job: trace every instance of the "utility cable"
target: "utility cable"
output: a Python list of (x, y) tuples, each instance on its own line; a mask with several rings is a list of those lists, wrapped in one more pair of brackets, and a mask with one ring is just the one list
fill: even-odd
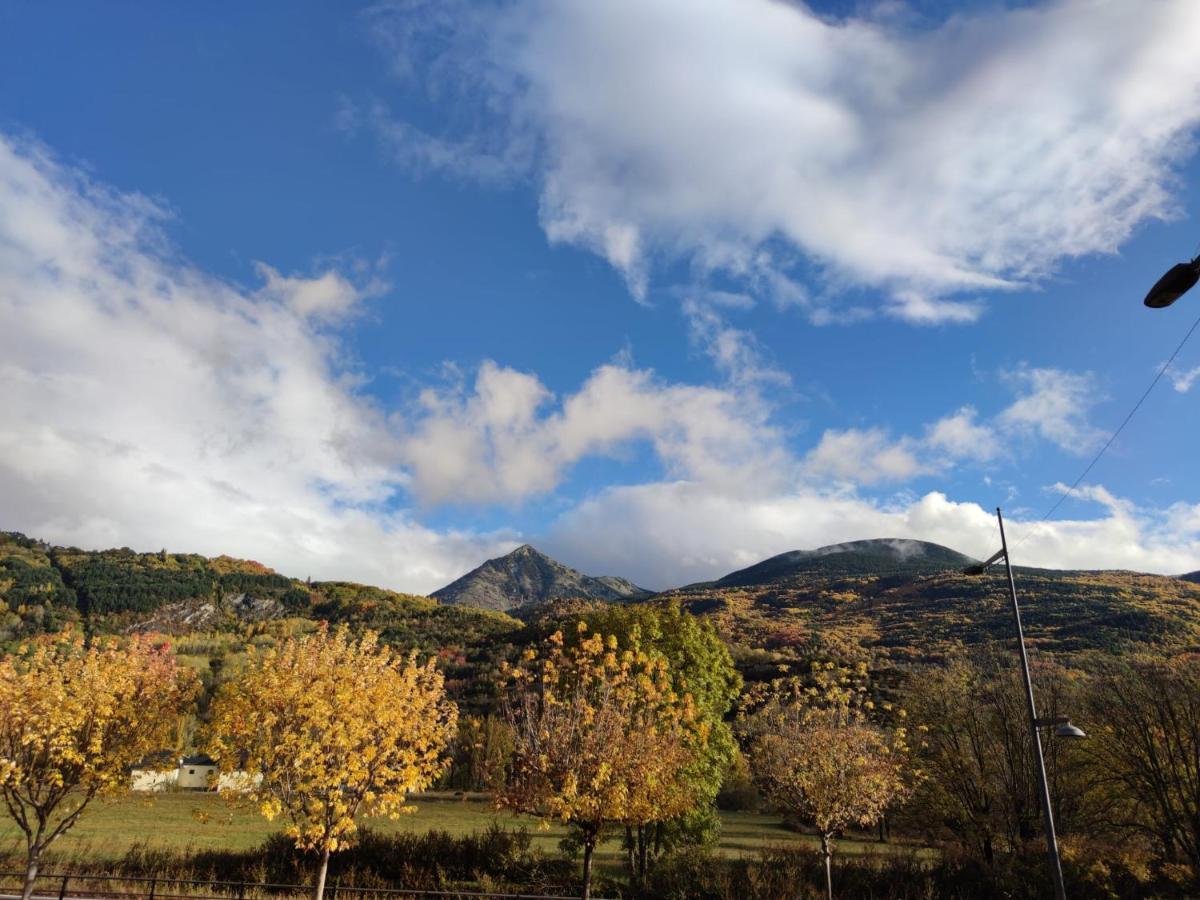
[[(1034, 525), (1039, 525), (1047, 520), (1074, 492), (1122, 432), (1170, 367), (1190, 338), (1200, 325), (1200, 317), (1198, 317), (1168, 359), (1159, 370), (1144, 392), (1107, 441), (1070, 486)], [(1033, 533), (1028, 529), (1016, 546), (1023, 544)]]

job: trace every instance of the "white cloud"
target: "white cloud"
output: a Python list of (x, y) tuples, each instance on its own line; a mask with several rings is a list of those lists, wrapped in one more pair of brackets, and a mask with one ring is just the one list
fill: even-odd
[(804, 470), (808, 476), (819, 479), (826, 478), (839, 482), (867, 485), (883, 482), (905, 481), (932, 470), (917, 458), (921, 450), (915, 441), (905, 438), (893, 441), (882, 428), (869, 429), (826, 430), (815, 448), (808, 453), (804, 460)]
[[(919, 323), (971, 321), (980, 314), (978, 294), (1040, 279), (1065, 257), (1115, 250), (1141, 221), (1175, 214), (1172, 186), (1176, 164), (1192, 152), (1190, 135), (1200, 118), (1200, 22), (1192, 0), (1065, 0), (954, 16), (924, 31), (899, 20), (821, 17), (801, 3), (749, 0), (535, 0), (496, 6), (384, 3), (371, 16), (373, 31), (407, 75), (426, 63), (414, 37), (427, 25), (445, 54), (432, 63), (429, 78), (444, 101), (455, 70), (462, 98), (475, 98), (487, 156), (519, 161), (539, 184), (542, 223), (550, 239), (590, 248), (626, 275), (634, 294), (644, 294), (656, 261), (688, 260), (698, 272), (720, 271), (761, 287), (795, 274), (789, 257), (799, 253), (825, 271), (830, 293), (847, 283), (888, 288), (885, 311)], [(822, 322), (835, 313), (801, 291), (796, 295)], [(456, 145), (471, 159), (480, 138), (468, 133)]]
[(776, 429), (768, 421), (768, 408), (751, 392), (730, 388), (662, 383), (652, 372), (611, 363), (596, 369), (578, 391), (557, 401), (535, 376), (485, 361), (470, 389), (457, 385), (424, 391), (407, 435), (401, 439), (401, 457), (412, 473), (411, 489), (425, 502), (513, 502), (554, 489), (570, 466), (586, 456), (616, 453), (636, 440), (650, 443), (669, 476), (723, 483), (776, 482), (790, 462)]
[(778, 388), (788, 387), (791, 380), (787, 373), (765, 361), (762, 349), (753, 334), (749, 331), (732, 327), (718, 309), (722, 307), (743, 308), (743, 296), (710, 292), (702, 297), (691, 297), (684, 300), (682, 306), (692, 340), (702, 348), (712, 361), (717, 370), (727, 376), (733, 383), (748, 387), (760, 384), (771, 384)]
[(1082, 453), (1094, 449), (1104, 434), (1087, 422), (1087, 413), (1097, 400), (1094, 380), (1089, 373), (1073, 373), (1051, 368), (1022, 368), (1008, 375), (1010, 380), (1026, 390), (1017, 400), (999, 415), (996, 423), (1012, 432), (1035, 435), (1073, 453)]
[(1200, 377), (1200, 365), (1191, 369), (1180, 372), (1171, 371), (1168, 373), (1174, 388), (1177, 392), (1184, 393), (1188, 392)]
[(926, 444), (936, 450), (943, 452), (955, 460), (969, 460), (977, 462), (987, 462), (1000, 455), (999, 437), (994, 428), (989, 425), (976, 423), (977, 412), (973, 407), (967, 406), (950, 415), (939, 420), (927, 428), (925, 438)]
[[(896, 536), (933, 540), (979, 555), (991, 552), (995, 530), (985, 510), (932, 493), (916, 501), (864, 499), (849, 488), (815, 487), (750, 379), (734, 377), (759, 365), (754, 356), (727, 352), (719, 316), (697, 339), (712, 341), (731, 378), (721, 386), (674, 384), (622, 361), (598, 367), (574, 392), (556, 398), (536, 376), (487, 362), (469, 384), (427, 390), (414, 417), (389, 420), (358, 391), (358, 378), (343, 367), (335, 324), (356, 310), (364, 287), (335, 269), (307, 277), (261, 268), (262, 288), (240, 289), (178, 260), (158, 231), (161, 210), (141, 196), (115, 193), (54, 162), (42, 147), (0, 140), (0, 526), (83, 547), (119, 545), (247, 555), (291, 574), (350, 578), (410, 590), (432, 590), (521, 539), (517, 534), (431, 529), (397, 504), (408, 490), (428, 501), (513, 501), (553, 488), (576, 461), (642, 441), (652, 447), (664, 470), (664, 481), (607, 489), (562, 515), (547, 536), (546, 548), (586, 571), (623, 573), (656, 587), (717, 575), (777, 551), (865, 537)], [(1012, 527), (1036, 535), (1022, 549), (1022, 562), (1047, 565), (1116, 565), (1170, 572), (1198, 568), (1200, 511), (1183, 503), (1163, 512), (1140, 510), (1097, 489), (1080, 492), (1105, 504), (1103, 519)], [(1005, 414), (987, 423), (964, 408), (931, 426), (922, 438), (892, 438), (874, 428), (825, 434), (811, 457), (838, 481), (910, 477), (941, 458), (986, 459), (989, 429), (1004, 428)], [(1011, 425), (1053, 438), (1087, 431), (1076, 403), (1037, 401), (1018, 406)], [(1029, 397), (1061, 397), (1069, 376), (1030, 369), (1016, 381)]]
[(493, 550), (508, 546), (510, 536), (434, 532), (388, 506), (404, 477), (379, 414), (354, 390), (354, 379), (339, 366), (337, 342), (321, 324), (352, 311), (361, 292), (343, 275), (329, 270), (309, 279), (260, 268), (265, 284), (259, 291), (242, 291), (174, 259), (155, 226), (162, 213), (142, 196), (117, 194), (56, 163), (42, 147), (0, 139), (0, 489), (2, 524), (51, 540), (89, 546), (119, 545), (249, 555), (291, 574), (362, 579), (417, 590), (436, 588)]
[[(545, 547), (588, 571), (619, 573), (650, 589), (715, 578), (777, 553), (872, 537), (909, 538), (937, 542), (980, 559), (991, 555), (999, 546), (995, 514), (974, 503), (954, 502), (938, 491), (910, 501), (879, 502), (844, 491), (803, 490), (775, 495), (747, 496), (700, 484), (678, 482), (612, 488), (566, 513), (553, 528)], [(1112, 504), (1103, 518), (1030, 523), (1006, 516), (1006, 528), (1015, 559), (1022, 565), (1068, 568), (1119, 568), (1175, 574), (1200, 568), (1200, 507), (1180, 506), (1165, 510), (1139, 510), (1121, 500)]]
[(803, 460), (803, 470), (811, 478), (826, 478), (844, 484), (866, 485), (895, 483), (946, 470), (958, 464), (983, 465), (1011, 454), (1005, 447), (1020, 438), (1037, 437), (1073, 453), (1092, 448), (1103, 435), (1089, 423), (1087, 416), (1093, 401), (1093, 383), (1091, 375), (1046, 368), (1032, 369), (1025, 367), (1003, 375), (1020, 392), (1014, 401), (988, 421), (979, 422), (977, 409), (968, 405), (925, 426), (923, 435), (894, 437), (882, 427), (829, 429)]
[(256, 270), (265, 283), (259, 294), (264, 299), (289, 308), (302, 318), (336, 320), (348, 314), (361, 299), (360, 289), (337, 272), (329, 270), (316, 277), (284, 276), (270, 266), (260, 262), (256, 264)]

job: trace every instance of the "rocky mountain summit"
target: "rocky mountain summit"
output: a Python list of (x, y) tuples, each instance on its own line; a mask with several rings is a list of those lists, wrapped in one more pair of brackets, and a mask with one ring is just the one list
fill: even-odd
[(441, 603), (505, 611), (564, 598), (582, 598), (610, 601), (626, 601), (644, 598), (651, 593), (622, 578), (611, 576), (588, 576), (562, 564), (526, 544), (504, 556), (489, 560), (431, 595)]

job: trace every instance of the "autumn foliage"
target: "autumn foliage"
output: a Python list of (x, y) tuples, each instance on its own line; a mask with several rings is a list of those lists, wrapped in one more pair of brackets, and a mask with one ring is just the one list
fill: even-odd
[(25, 836), (28, 860), (24, 897), (29, 898), (43, 853), (48, 845), (70, 829), (95, 796), (127, 790), (129, 769), (147, 755), (171, 746), (178, 718), (192, 702), (195, 680), (179, 669), (170, 649), (141, 636), (126, 641), (104, 640), (88, 646), (77, 633), (67, 632), (29, 642), (0, 661), (0, 792), (13, 819)]
[(506, 716), (514, 732), (515, 752), (509, 781), (496, 799), (501, 806), (559, 820), (577, 827), (582, 837), (584, 860), (584, 896), (589, 895), (592, 852), (605, 825), (635, 826), (671, 818), (691, 809), (696, 804), (696, 787), (686, 774), (704, 740), (705, 724), (697, 717), (691, 695), (676, 692), (665, 660), (647, 654), (635, 643), (620, 649), (616, 637), (587, 633), (587, 625), (580, 622), (580, 640), (567, 646), (561, 631), (553, 633), (539, 654), (529, 650), (518, 665), (508, 669)]
[(429, 786), (444, 768), (443, 752), (456, 728), (457, 709), (445, 696), (442, 676), (431, 661), (424, 663), (380, 645), (374, 632), (354, 639), (344, 627), (331, 632), (324, 628), (309, 636), (252, 654), (244, 673), (221, 690), (213, 706), (211, 751), (225, 770), (244, 770), (244, 788), (256, 798), (266, 818), (284, 817), (286, 833), (300, 849), (317, 850), (322, 860), (313, 896), (321, 898), (329, 854), (352, 843), (359, 815), (394, 816), (407, 811), (406, 794)]
[(877, 823), (889, 808), (907, 795), (911, 783), (905, 727), (883, 728), (867, 716), (874, 705), (865, 695), (865, 666), (854, 671), (818, 664), (813, 683), (783, 681), (745, 721), (754, 777), (767, 801), (780, 812), (814, 826), (821, 840), (829, 894), (832, 898), (831, 856), (835, 837), (852, 826), (867, 827)]

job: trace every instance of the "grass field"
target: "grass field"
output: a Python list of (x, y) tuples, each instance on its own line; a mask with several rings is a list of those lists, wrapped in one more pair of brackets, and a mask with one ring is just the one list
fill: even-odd
[[(74, 828), (54, 845), (44, 868), (68, 867), (73, 859), (97, 860), (118, 858), (134, 845), (152, 849), (243, 849), (255, 846), (280, 826), (264, 820), (252, 806), (231, 803), (215, 794), (175, 792), (152, 795), (133, 795), (94, 804)], [(437, 828), (459, 836), (486, 828), (493, 821), (507, 828), (528, 827), (535, 846), (548, 855), (556, 855), (564, 828), (555, 822), (541, 828), (538, 819), (498, 812), (485, 800), (421, 799), (414, 803), (418, 810), (397, 820), (367, 820), (366, 824), (383, 831), (398, 830), (422, 832)], [(782, 844), (816, 846), (816, 838), (786, 830), (778, 818), (767, 815), (743, 812), (721, 813), (723, 827), (719, 851), (730, 856), (755, 852), (764, 846)], [(0, 819), (0, 851), (24, 850), (21, 833), (9, 819)], [(620, 844), (614, 837), (597, 851), (597, 861), (607, 869), (620, 863)], [(877, 852), (885, 846), (871, 841), (847, 840), (839, 843), (839, 853)]]

